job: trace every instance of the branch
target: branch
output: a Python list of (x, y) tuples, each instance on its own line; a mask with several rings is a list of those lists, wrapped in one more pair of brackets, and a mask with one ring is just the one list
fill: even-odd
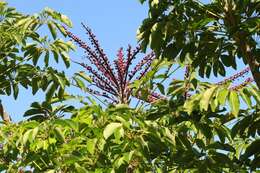
[(12, 121), (10, 116), (9, 115), (4, 109), (3, 104), (2, 106), (2, 102), (0, 99), (0, 115), (2, 119), (4, 122), (5, 123), (7, 124), (11, 122)]

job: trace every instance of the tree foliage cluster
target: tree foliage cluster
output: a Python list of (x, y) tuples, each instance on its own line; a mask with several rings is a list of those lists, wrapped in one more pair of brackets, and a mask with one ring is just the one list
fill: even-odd
[[(178, 58), (181, 62), (188, 60), (192, 61), (192, 66), (198, 69), (198, 74), (202, 77), (210, 77), (212, 72), (216, 76), (220, 75), (225, 76), (226, 74), (225, 67), (237, 69), (237, 59), (242, 59), (244, 63), (249, 65), (251, 71), (257, 85), (260, 89), (259, 52), (259, 24), (260, 2), (257, 0), (214, 0), (210, 3), (206, 3), (202, 1), (192, 0), (163, 1), (157, 0), (149, 0), (149, 17), (144, 20), (138, 31), (138, 38), (141, 42), (143, 49), (149, 44), (154, 51), (160, 56), (170, 59), (174, 59)], [(147, 0), (139, 0), (143, 3)]]
[[(2, 95), (12, 95), (17, 99), (19, 87), (31, 88), (34, 95), (39, 90), (45, 91), (46, 97), (42, 103), (33, 102), (30, 109), (23, 115), (29, 118), (17, 123), (4, 121), (0, 126), (0, 171), (14, 173), (18, 172), (53, 173), (77, 172), (82, 173), (124, 172), (129, 173), (156, 172), (160, 173), (167, 172), (257, 172), (260, 167), (260, 126), (259, 57), (259, 16), (260, 2), (256, 0), (215, 0), (209, 4), (188, 0), (167, 1), (149, 0), (149, 17), (143, 21), (137, 36), (141, 43), (141, 47), (144, 51), (148, 46), (154, 51), (157, 59), (147, 60), (149, 68), (142, 77), (129, 83), (122, 83), (125, 87), (117, 88), (116, 81), (109, 81), (112, 75), (128, 75), (121, 72), (127, 60), (123, 58), (121, 49), (115, 64), (119, 66), (116, 72), (107, 75), (108, 65), (99, 69), (99, 74), (95, 76), (95, 72), (83, 63), (79, 63), (87, 70), (75, 73), (71, 80), (62, 72), (48, 65), (52, 57), (57, 63), (61, 58), (67, 68), (70, 62), (68, 52), (74, 49), (73, 43), (64, 41), (60, 37), (68, 35), (90, 54), (89, 59), (93, 58), (92, 63), (98, 68), (108, 61), (90, 31), (95, 51), (87, 46), (65, 28), (73, 26), (66, 16), (48, 8), (33, 16), (24, 15), (11, 8), (5, 2), (0, 1), (0, 48), (0, 90)], [(113, 95), (120, 101), (101, 107), (99, 95), (89, 90), (89, 82), (102, 92), (106, 90), (107, 86), (119, 92)], [(237, 68), (237, 58), (241, 58), (248, 67), (231, 76), (225, 75), (228, 67)], [(131, 89), (130, 94), (139, 98), (135, 107), (121, 97), (125, 89)], [(217, 83), (203, 82), (200, 77), (210, 77), (211, 73), (223, 76), (227, 78)], [(77, 87), (88, 93), (90, 97), (76, 96), (65, 89), (70, 86)], [(185, 69), (184, 79), (171, 78), (179, 68)], [(239, 84), (234, 84), (233, 80), (242, 79), (247, 72), (252, 72), (252, 77)], [(147, 101), (153, 92), (159, 92), (161, 96), (152, 102)], [(50, 31), (50, 36), (38, 34), (40, 27)], [(67, 102), (72, 99), (82, 105), (76, 108)], [(106, 81), (116, 84), (113, 87), (105, 84)], [(134, 53), (129, 50), (127, 57), (131, 58)], [(140, 65), (146, 64), (141, 60)], [(69, 114), (69, 118), (62, 117)]]

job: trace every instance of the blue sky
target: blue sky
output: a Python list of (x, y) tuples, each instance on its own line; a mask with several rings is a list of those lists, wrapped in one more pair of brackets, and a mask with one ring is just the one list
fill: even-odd
[[(39, 12), (45, 7), (49, 7), (66, 15), (71, 19), (74, 25), (72, 31), (87, 41), (87, 37), (84, 33), (84, 31), (81, 27), (80, 23), (83, 22), (92, 28), (93, 31), (97, 36), (101, 44), (108, 56), (113, 58), (116, 54), (119, 47), (125, 47), (129, 44), (134, 46), (137, 44), (136, 39), (136, 32), (143, 19), (147, 16), (147, 12), (148, 8), (145, 6), (140, 4), (138, 0), (129, 0), (125, 1), (119, 0), (96, 0), (92, 1), (80, 0), (71, 1), (53, 0), (7, 0), (10, 6), (15, 7), (17, 10), (26, 14), (31, 14)], [(40, 93), (33, 96), (30, 91), (23, 89), (20, 93), (17, 100), (14, 100), (13, 97), (2, 96), (1, 98), (7, 111), (12, 117), (14, 121), (18, 121), (22, 119), (22, 115), (29, 107), (32, 102), (37, 101), (42, 101), (44, 96)], [(74, 59), (81, 58), (83, 54), (80, 50), (71, 54), (71, 58)], [(80, 70), (79, 66), (73, 64), (70, 70), (76, 72), (76, 71)]]

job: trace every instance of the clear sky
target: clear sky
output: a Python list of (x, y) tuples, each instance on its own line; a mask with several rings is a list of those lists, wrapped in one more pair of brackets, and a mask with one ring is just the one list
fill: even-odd
[[(94, 1), (79, 0), (70, 1), (60, 0), (6, 0), (9, 4), (9, 5), (26, 14), (31, 14), (39, 12), (45, 7), (49, 7), (66, 15), (71, 19), (74, 25), (72, 31), (81, 37), (87, 40), (87, 36), (85, 36), (84, 31), (81, 27), (80, 23), (83, 22), (90, 26), (99, 39), (100, 43), (110, 58), (116, 55), (118, 48), (122, 46), (125, 47), (129, 44), (136, 46), (136, 30), (146, 16), (148, 8), (145, 6), (140, 4), (138, 0), (92, 0)], [(33, 101), (43, 101), (43, 95), (40, 93), (32, 97), (31, 91), (23, 90), (15, 101), (12, 97), (1, 96), (2, 99), (7, 111), (15, 121), (21, 120), (23, 114), (29, 107)], [(81, 51), (71, 53), (71, 58), (74, 59), (79, 58), (83, 55)], [(75, 72), (79, 70), (79, 66), (73, 65), (70, 70)]]

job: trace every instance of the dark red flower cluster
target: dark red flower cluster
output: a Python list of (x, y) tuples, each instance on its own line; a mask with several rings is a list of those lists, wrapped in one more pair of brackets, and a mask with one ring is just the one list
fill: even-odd
[(248, 73), (250, 71), (250, 67), (248, 67), (239, 72), (226, 79), (224, 79), (224, 80), (217, 83), (215, 84), (220, 85), (221, 85), (225, 84), (229, 82), (232, 82), (237, 79), (241, 77), (245, 77), (243, 76)]
[[(246, 67), (246, 68), (239, 72), (233, 75), (232, 76), (225, 79), (224, 80), (217, 83), (215, 84), (218, 85), (223, 85), (229, 82), (231, 82), (231, 83), (239, 78), (243, 78), (248, 72), (249, 74), (250, 68), (251, 67)], [(229, 88), (229, 90), (237, 91), (243, 88), (249, 84), (255, 81), (254, 80), (254, 79), (250, 77), (249, 77), (241, 83), (237, 85), (235, 85)], [(188, 93), (189, 89), (189, 83), (186, 83), (185, 88), (184, 95), (185, 99), (191, 96), (192, 95)], [(187, 80), (189, 77), (190, 71), (190, 67), (187, 65), (185, 68), (184, 80)]]
[[(250, 67), (246, 67), (246, 68), (239, 72), (224, 80), (217, 83), (215, 84), (218, 85), (223, 85), (229, 82), (232, 82), (239, 78), (243, 78), (246, 74), (250, 72)], [(250, 77), (248, 77), (245, 81), (240, 84), (233, 86), (228, 89), (232, 90), (237, 91), (241, 89), (250, 83), (254, 82), (254, 79)]]
[(249, 84), (255, 81), (254, 80), (254, 79), (250, 77), (248, 78), (242, 83), (238, 85), (232, 86), (230, 89), (230, 90), (237, 91), (243, 88)]
[(155, 56), (155, 55), (152, 51), (151, 53), (145, 56), (134, 68), (130, 73), (128, 76), (129, 76), (129, 79), (132, 79), (135, 74), (143, 69), (143, 71), (142, 71), (137, 79), (141, 79), (148, 70), (151, 65), (152, 62)]
[(185, 85), (184, 94), (184, 98), (186, 99), (191, 96), (188, 92), (190, 88), (190, 83), (188, 82), (190, 75), (190, 65), (186, 65), (185, 70), (184, 76), (184, 80), (186, 81)]
[[(167, 98), (157, 93), (152, 91), (147, 91), (149, 92), (149, 96), (148, 94), (147, 98), (142, 98), (146, 100), (144, 101), (150, 102), (148, 103), (152, 103), (159, 100), (166, 100)], [(142, 93), (140, 90), (135, 97), (141, 99), (142, 97)]]
[[(118, 52), (117, 57), (114, 61), (113, 67), (109, 61), (107, 56), (103, 50), (100, 46), (98, 41), (93, 33), (90, 28), (82, 24), (83, 27), (86, 31), (86, 33), (89, 37), (90, 42), (93, 48), (92, 48), (86, 43), (69, 31), (64, 27), (68, 36), (82, 48), (85, 50), (86, 56), (90, 63), (95, 66), (96, 70), (95, 70), (89, 65), (85, 63), (80, 63), (76, 62), (86, 69), (91, 76), (92, 80), (94, 85), (102, 91), (102, 93), (92, 89), (88, 89), (89, 92), (96, 95), (105, 97), (109, 99), (115, 103), (129, 103), (132, 93), (132, 89), (129, 88), (129, 85), (135, 80), (140, 79), (150, 70), (151, 64), (155, 57), (155, 55), (153, 52), (145, 56), (141, 60), (134, 68), (130, 68), (132, 63), (136, 56), (140, 51), (140, 46), (136, 47), (133, 51), (129, 44), (126, 54), (126, 59), (123, 53), (123, 48), (120, 48)], [(151, 92), (150, 100), (160, 99), (161, 97), (157, 94)], [(137, 78), (133, 79), (134, 75)]]
[(148, 102), (152, 103), (153, 102), (157, 101), (158, 100), (164, 100), (167, 98), (163, 96), (162, 96), (159, 94), (154, 92), (150, 92), (150, 95), (148, 97)]

